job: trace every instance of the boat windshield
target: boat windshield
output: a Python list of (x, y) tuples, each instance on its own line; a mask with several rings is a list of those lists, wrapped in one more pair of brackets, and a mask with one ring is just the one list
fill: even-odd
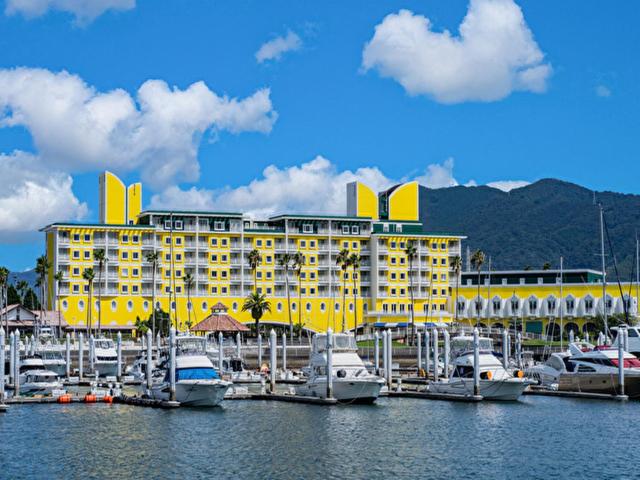
[[(473, 350), (473, 338), (468, 338), (455, 338), (451, 340), (451, 352), (462, 352), (469, 351)], [(480, 351), (493, 351), (493, 343), (491, 339), (487, 338), (479, 338), (479, 347)]]
[(177, 339), (177, 350), (178, 354), (206, 354), (206, 339), (197, 337), (190, 337), (186, 338), (181, 338)]
[(205, 368), (192, 368), (176, 369), (176, 381), (185, 380), (207, 380), (218, 379), (220, 378), (217, 372), (212, 368), (203, 367)]
[(114, 346), (114, 342), (111, 340), (107, 339), (103, 339), (101, 340), (96, 340), (94, 344), (95, 348), (104, 349), (110, 349), (115, 348)]
[[(350, 335), (344, 334), (337, 334), (332, 336), (333, 344), (333, 351), (344, 350), (357, 350), (357, 345), (354, 337)], [(316, 335), (314, 339), (314, 348), (317, 353), (322, 352), (326, 350), (327, 336), (323, 334), (321, 335)]]

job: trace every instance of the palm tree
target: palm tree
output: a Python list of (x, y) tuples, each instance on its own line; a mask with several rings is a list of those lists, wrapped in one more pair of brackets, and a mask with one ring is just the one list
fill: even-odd
[(478, 292), (476, 304), (477, 318), (477, 326), (479, 326), (480, 320), (480, 286), (481, 268), (485, 261), (485, 256), (484, 252), (480, 250), (476, 250), (473, 254), (471, 258), (471, 263), (478, 272)]
[(102, 305), (101, 301), (102, 287), (102, 276), (104, 265), (107, 260), (104, 249), (98, 248), (93, 253), (94, 261), (98, 263), (98, 306), (99, 304), (98, 313), (98, 333), (102, 332), (101, 331), (101, 315)]
[(407, 258), (408, 265), (409, 269), (409, 276), (411, 311), (411, 337), (410, 342), (412, 345), (415, 335), (415, 328), (414, 305), (413, 278), (413, 261), (417, 254), (417, 249), (413, 242), (408, 242), (404, 252)]
[(25, 303), (25, 296), (27, 292), (29, 289), (29, 283), (24, 280), (19, 280), (16, 285), (16, 289), (18, 292), (20, 299), (20, 303), (23, 304)]
[(188, 316), (188, 321), (187, 325), (190, 330), (192, 324), (191, 321), (191, 306), (190, 293), (195, 284), (194, 278), (190, 272), (187, 272), (183, 278), (184, 286), (187, 294), (188, 304), (187, 302)]
[[(37, 259), (35, 271), (37, 275), (37, 284), (40, 288), (40, 315), (39, 324), (42, 322), (44, 314), (43, 311), (43, 307), (45, 299), (45, 292), (46, 278), (50, 269), (51, 265), (47, 259), (46, 255), (42, 255)], [(36, 334), (36, 338), (39, 334), (39, 330), (42, 325), (38, 325), (38, 328)]]
[[(301, 292), (301, 277), (302, 269), (306, 263), (306, 259), (304, 255), (300, 252), (296, 252), (293, 256), (293, 264), (294, 272), (297, 278), (299, 300), (298, 305), (298, 324), (301, 325), (302, 323), (301, 318), (302, 308), (301, 299), (302, 301)], [(301, 332), (299, 337), (301, 340)]]
[(288, 316), (289, 320), (290, 330), (290, 339), (293, 343), (293, 325), (291, 311), (290, 296), (289, 285), (288, 281), (289, 279), (288, 275), (289, 269), (293, 260), (293, 256), (287, 252), (279, 256), (278, 261), (278, 265), (284, 269), (285, 284), (287, 299)]
[(59, 323), (58, 328), (58, 338), (61, 338), (62, 334), (61, 321), (60, 296), (60, 291), (62, 280), (64, 279), (64, 275), (62, 271), (58, 271), (53, 275), (53, 279), (56, 283), (56, 301), (58, 313), (58, 319)]
[(155, 252), (149, 252), (146, 256), (146, 261), (152, 265), (152, 333), (155, 337), (156, 323), (156, 301), (155, 303), (156, 283), (155, 285), (157, 266), (159, 258), (159, 253), (154, 251)]
[(460, 273), (462, 266), (462, 260), (460, 256), (456, 255), (451, 261), (451, 267), (455, 275), (456, 279), (456, 285), (455, 310), (455, 321), (457, 324), (458, 318), (458, 306), (459, 284), (459, 279)]
[(350, 252), (346, 249), (342, 249), (338, 254), (336, 260), (336, 264), (341, 267), (342, 271), (342, 291), (343, 295), (342, 316), (342, 331), (344, 332), (346, 329), (346, 313), (345, 309), (346, 299), (346, 272), (349, 267), (350, 263)]
[(251, 292), (246, 298), (241, 311), (250, 311), (252, 317), (255, 321), (256, 331), (256, 337), (259, 333), (259, 321), (266, 312), (271, 312), (271, 303), (266, 299), (266, 295), (255, 292)]
[(83, 271), (82, 278), (87, 281), (88, 287), (88, 299), (87, 322), (87, 328), (89, 334), (92, 327), (92, 304), (91, 306), (92, 298), (92, 290), (93, 282), (95, 275), (93, 268), (89, 267)]
[(247, 258), (249, 262), (250, 267), (254, 277), (254, 291), (258, 292), (257, 291), (257, 267), (261, 264), (262, 260), (261, 253), (256, 249), (252, 249), (248, 254)]
[[(5, 267), (0, 267), (0, 290), (2, 297), (2, 305), (4, 308), (4, 313), (7, 324), (6, 327), (8, 333), (8, 318), (6, 309), (7, 305), (6, 306), (7, 300), (7, 292), (8, 284), (9, 270)], [(0, 327), (2, 322), (2, 318), (0, 315)], [(0, 348), (4, 348), (1, 345)]]
[(545, 262), (542, 267), (543, 270), (550, 270), (551, 268), (551, 263), (549, 262)]
[[(354, 302), (354, 320), (355, 324), (354, 329), (356, 336), (357, 334), (358, 325), (357, 314), (357, 284), (356, 284), (359, 274), (362, 259), (358, 253), (352, 253), (349, 258), (349, 263), (353, 270), (352, 275), (353, 287), (352, 291)], [(363, 320), (363, 326), (364, 324), (364, 318)]]

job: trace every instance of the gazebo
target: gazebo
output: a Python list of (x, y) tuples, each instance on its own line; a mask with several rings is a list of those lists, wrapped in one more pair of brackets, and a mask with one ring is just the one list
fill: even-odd
[(198, 333), (202, 333), (221, 332), (226, 333), (247, 332), (251, 330), (249, 328), (232, 317), (227, 313), (228, 309), (225, 305), (219, 302), (211, 307), (211, 314), (191, 328), (191, 331)]

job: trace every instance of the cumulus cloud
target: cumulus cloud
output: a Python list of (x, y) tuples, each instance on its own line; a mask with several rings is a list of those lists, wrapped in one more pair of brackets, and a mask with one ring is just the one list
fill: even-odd
[(78, 200), (72, 190), (73, 180), (69, 175), (48, 169), (38, 157), (22, 152), (15, 152), (10, 155), (0, 154), (0, 178), (6, 179), (0, 192), (0, 242), (16, 242), (35, 238), (38, 229), (47, 224), (57, 221), (71, 221), (83, 219), (87, 213), (87, 205)]
[(23, 126), (30, 132), (40, 157), (52, 167), (71, 173), (109, 168), (117, 172), (140, 170), (142, 180), (155, 188), (162, 188), (174, 182), (195, 181), (199, 178), (198, 148), (202, 135), (208, 131), (226, 130), (233, 133), (250, 132), (270, 133), (277, 116), (271, 104), (269, 89), (261, 89), (243, 100), (218, 95), (201, 82), (196, 82), (185, 89), (171, 88), (162, 80), (148, 80), (140, 87), (135, 99), (127, 92), (119, 89), (101, 93), (78, 77), (66, 72), (55, 73), (42, 69), (20, 68), (0, 71), (0, 127)]
[(270, 60), (280, 60), (283, 54), (290, 51), (299, 50), (302, 46), (302, 39), (294, 32), (289, 30), (285, 36), (279, 36), (263, 44), (255, 54), (256, 62), (261, 63)]
[(432, 164), (428, 166), (424, 175), (421, 175), (415, 178), (420, 184), (430, 188), (445, 188), (458, 185), (458, 183), (453, 176), (454, 158), (449, 158), (441, 164)]
[(530, 185), (530, 182), (526, 181), (518, 180), (505, 180), (503, 181), (498, 181), (490, 182), (486, 184), (487, 186), (501, 190), (505, 192), (509, 192), (509, 191)]
[(494, 101), (502, 99), (517, 90), (539, 93), (545, 91), (552, 67), (544, 61), (544, 56), (526, 23), (520, 7), (512, 0), (470, 0), (468, 11), (459, 28), (458, 36), (447, 31), (437, 32), (427, 17), (405, 10), (389, 15), (376, 27), (373, 38), (364, 46), (362, 64), (364, 70), (376, 69), (381, 76), (396, 79), (410, 95), (426, 95), (442, 103), (456, 103), (468, 101)]
[(5, 11), (7, 15), (21, 14), (28, 18), (32, 18), (42, 16), (50, 10), (56, 10), (69, 13), (74, 15), (76, 23), (82, 25), (86, 25), (102, 14), (109, 10), (129, 10), (135, 7), (135, 0), (7, 0)]
[(595, 90), (596, 95), (599, 97), (607, 98), (611, 96), (611, 91), (607, 86), (603, 85), (598, 85)]

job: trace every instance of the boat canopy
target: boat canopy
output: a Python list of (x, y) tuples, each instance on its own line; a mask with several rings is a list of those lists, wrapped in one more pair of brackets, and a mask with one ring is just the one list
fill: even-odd
[(176, 381), (185, 380), (207, 380), (220, 379), (218, 372), (212, 368), (202, 367), (194, 367), (190, 368), (176, 369)]
[[(349, 334), (333, 334), (332, 339), (333, 347), (334, 351), (343, 350), (357, 350), (357, 346), (355, 338)], [(326, 334), (315, 334), (313, 342), (313, 351), (319, 353), (326, 350), (327, 337)]]

